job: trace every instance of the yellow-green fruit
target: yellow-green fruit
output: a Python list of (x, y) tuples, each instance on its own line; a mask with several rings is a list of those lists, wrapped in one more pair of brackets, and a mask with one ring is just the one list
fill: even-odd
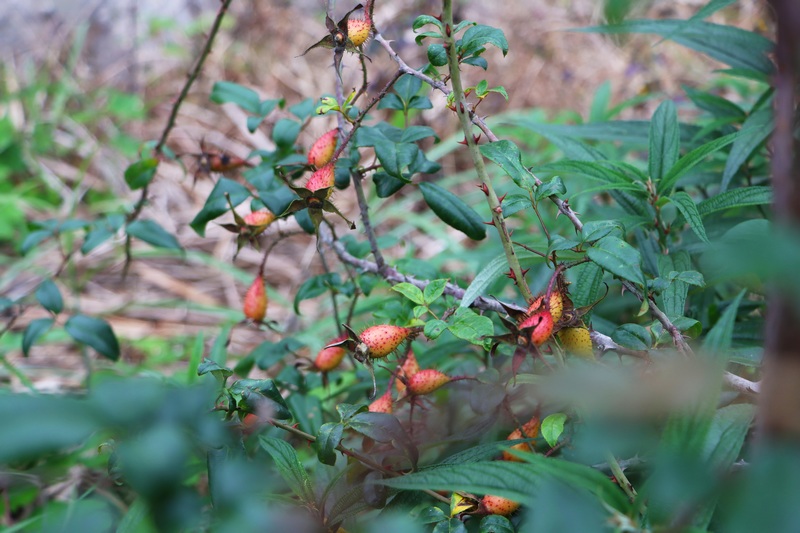
[(349, 19), (347, 23), (347, 36), (354, 46), (361, 46), (368, 39), (371, 29), (371, 25), (369, 21), (364, 19)]
[(590, 332), (586, 327), (572, 327), (561, 329), (558, 333), (559, 339), (567, 351), (575, 355), (586, 358), (593, 358), (593, 349)]
[[(557, 290), (552, 290), (549, 302), (549, 308), (552, 318), (554, 324), (557, 324), (563, 313), (564, 302), (562, 294)], [(534, 299), (529, 306), (528, 313), (533, 313), (541, 307), (544, 299), (544, 295), (540, 295)]]

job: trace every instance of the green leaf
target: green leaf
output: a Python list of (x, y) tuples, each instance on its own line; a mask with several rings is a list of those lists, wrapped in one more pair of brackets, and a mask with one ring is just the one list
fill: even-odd
[(334, 272), (314, 276), (306, 280), (297, 291), (294, 300), (294, 310), (296, 314), (300, 315), (299, 305), (302, 300), (315, 298), (329, 291), (337, 292), (342, 285), (340, 274)]
[(617, 220), (600, 220), (586, 222), (581, 229), (582, 242), (591, 242), (596, 241), (614, 232), (618, 238), (625, 235), (625, 229), (621, 222)]
[(226, 192), (230, 197), (231, 203), (235, 207), (250, 197), (250, 193), (246, 187), (238, 183), (227, 178), (220, 178), (206, 200), (205, 204), (201, 210), (195, 217), (189, 225), (199, 236), (204, 237), (207, 223), (215, 219), (228, 211), (229, 207), (226, 197)]
[(527, 501), (540, 490), (542, 480), (556, 480), (597, 495), (603, 501), (620, 512), (625, 513), (631, 508), (623, 492), (602, 473), (587, 466), (558, 459), (535, 454), (525, 454), (525, 462), (493, 461), (444, 466), (381, 481), (381, 483), (402, 490), (459, 490), (482, 494), (491, 494), (523, 502)]
[(644, 189), (640, 185), (636, 185), (633, 178), (621, 168), (617, 168), (619, 164), (609, 161), (593, 162), (566, 160), (562, 160), (557, 162), (541, 166), (535, 169), (536, 172), (547, 172), (565, 174), (574, 174), (584, 176), (604, 184), (611, 185), (617, 190), (627, 190), (644, 194)]
[(669, 272), (667, 278), (671, 281), (675, 280), (684, 282), (695, 286), (704, 287), (705, 283), (703, 275), (699, 272), (692, 270), (679, 272), (675, 271)]
[(45, 279), (39, 286), (36, 291), (35, 296), (38, 302), (46, 309), (52, 313), (57, 314), (63, 310), (63, 298), (56, 284), (50, 279)]
[(508, 43), (502, 30), (488, 26), (478, 24), (467, 29), (462, 38), (457, 44), (460, 53), (464, 58), (473, 55), (480, 55), (487, 45), (491, 44), (499, 48), (502, 52), (504, 56), (508, 53)]
[(652, 344), (652, 337), (647, 329), (637, 324), (629, 324), (620, 325), (611, 335), (613, 340), (622, 346), (636, 350), (646, 350), (650, 348)]
[(427, 339), (433, 340), (437, 339), (444, 331), (448, 329), (448, 324), (444, 321), (437, 319), (426, 321), (423, 331), (423, 333)]
[(715, 355), (721, 359), (726, 359), (731, 345), (736, 317), (740, 302), (748, 290), (742, 289), (737, 296), (733, 299), (712, 328), (706, 335), (703, 341), (702, 347), (705, 352)]
[(725, 192), (735, 174), (774, 130), (773, 106), (767, 105), (751, 114), (744, 122), (738, 136), (731, 147), (731, 151), (727, 159), (720, 187), (720, 192)]
[(247, 411), (257, 413), (265, 409), (272, 418), (285, 420), (292, 418), (292, 414), (286, 402), (272, 379), (240, 379), (233, 383), (230, 388), (231, 395), (241, 396), (243, 402), (240, 406), (245, 407)]
[(617, 34), (622, 33), (653, 33), (705, 54), (734, 68), (754, 70), (766, 74), (772, 74), (775, 69), (767, 54), (771, 52), (774, 46), (772, 42), (758, 34), (728, 25), (722, 25), (699, 21), (667, 20), (632, 20), (613, 25), (585, 28), (576, 31)]
[(424, 289), (423, 296), (425, 305), (430, 305), (442, 296), (449, 280), (447, 279), (437, 279), (429, 282)]
[(427, 51), (427, 57), (429, 62), (435, 67), (439, 67), (447, 65), (448, 59), (446, 50), (442, 44), (435, 43), (428, 46)]
[(342, 423), (324, 423), (319, 429), (315, 444), (319, 461), (324, 464), (332, 466), (336, 463), (336, 456), (335, 449), (341, 441), (343, 435), (344, 427)]
[(537, 186), (535, 197), (537, 201), (554, 195), (559, 196), (566, 194), (566, 187), (560, 177), (556, 176), (551, 179), (551, 180), (544, 182), (538, 187)]
[(479, 147), (482, 155), (500, 166), (512, 179), (517, 186), (529, 191), (533, 190), (535, 183), (527, 169), (523, 166), (520, 151), (516, 144), (507, 140), (502, 140), (492, 143), (484, 144)]
[(657, 109), (651, 121), (649, 138), (650, 148), (648, 162), (648, 169), (651, 180), (657, 183), (678, 160), (680, 145), (680, 137), (677, 113), (672, 100), (665, 100)]
[(712, 213), (723, 210), (749, 206), (771, 204), (773, 200), (773, 194), (771, 186), (753, 186), (729, 190), (702, 201), (697, 206), (698, 213), (702, 216), (706, 216)]
[(411, 283), (403, 282), (392, 286), (392, 290), (393, 290), (403, 295), (417, 305), (425, 305), (423, 291)]
[(696, 204), (689, 194), (683, 191), (679, 191), (673, 193), (668, 199), (673, 203), (688, 222), (694, 232), (700, 240), (707, 243), (709, 242), (702, 219), (698, 211)]
[(667, 173), (657, 185), (658, 192), (663, 195), (670, 192), (681, 177), (701, 162), (709, 155), (718, 151), (734, 142), (741, 132), (735, 132), (704, 144), (691, 151), (678, 160), (676, 164), (671, 167)]
[(479, 533), (515, 533), (515, 529), (512, 523), (505, 516), (495, 515), (488, 515), (482, 519), (479, 525)]
[(159, 224), (152, 220), (136, 220), (127, 226), (126, 233), (156, 247), (177, 250), (183, 249), (177, 239), (171, 234), (162, 228)]
[(643, 286), (645, 285), (643, 273), (641, 267), (641, 254), (626, 242), (616, 237), (606, 236), (586, 251), (589, 258), (605, 270), (619, 277)]
[(378, 442), (385, 443), (391, 442), (394, 446), (403, 449), (413, 466), (417, 464), (419, 453), (414, 443), (396, 417), (392, 414), (368, 412), (359, 412), (350, 418), (347, 422), (348, 427)]
[[(668, 317), (675, 317), (684, 315), (685, 302), (688, 292), (688, 284), (679, 280), (675, 280), (662, 292), (661, 297), (663, 302), (663, 306), (662, 310), (666, 313)], [(659, 254), (658, 259), (658, 274), (666, 280), (670, 272), (676, 271), (680, 272), (690, 270), (692, 265), (690, 255), (685, 251), (678, 251), (668, 255)]]
[(284, 118), (278, 120), (273, 128), (272, 137), (278, 147), (287, 150), (292, 148), (300, 132), (301, 124), (294, 120)]
[(159, 161), (155, 158), (148, 158), (135, 162), (127, 167), (124, 174), (125, 181), (132, 190), (137, 190), (149, 185), (155, 175)]
[(200, 376), (210, 373), (217, 379), (220, 386), (223, 386), (228, 377), (232, 376), (233, 371), (220, 365), (215, 361), (205, 357), (202, 362), (198, 366), (197, 371), (197, 375)]
[(494, 327), (490, 318), (485, 316), (479, 315), (472, 310), (464, 307), (459, 307), (450, 319), (452, 323), (449, 327), (450, 332), (457, 337), (473, 344), (482, 345), (484, 338), (494, 335)]
[(486, 237), (485, 227), (479, 215), (457, 196), (436, 184), (428, 182), (421, 182), (419, 186), (426, 203), (441, 220), (452, 227), (462, 232), (473, 240), (480, 240)]
[(441, 21), (435, 17), (430, 15), (419, 15), (414, 21), (412, 27), (415, 32), (423, 26), (428, 24), (432, 24), (441, 30), (444, 28)]
[(229, 103), (233, 103), (252, 114), (259, 115), (261, 110), (261, 103), (258, 94), (253, 90), (235, 83), (226, 81), (215, 82), (210, 95), (210, 100), (218, 104)]
[(562, 413), (554, 413), (549, 415), (542, 421), (541, 428), (541, 434), (551, 448), (557, 445), (559, 438), (563, 432), (565, 423), (567, 418), (566, 414)]
[(260, 441), (261, 446), (272, 458), (281, 476), (286, 482), (297, 497), (305, 504), (311, 506), (315, 505), (315, 500), (313, 486), (294, 449), (291, 445), (284, 441), (273, 437), (261, 436)]
[(575, 277), (575, 282), (570, 289), (571, 296), (574, 302), (577, 306), (585, 306), (593, 304), (598, 298), (602, 284), (603, 274), (602, 268), (594, 262), (588, 262), (576, 266), (569, 270)]
[(30, 322), (24, 331), (22, 341), (22, 349), (24, 356), (28, 356), (30, 348), (35, 344), (39, 337), (48, 331), (52, 326), (54, 322), (54, 318), (41, 318), (39, 319), (35, 319)]
[(392, 195), (401, 189), (407, 182), (392, 176), (385, 172), (377, 172), (372, 176), (376, 187), (376, 193), (379, 198), (386, 198)]
[(88, 345), (107, 358), (113, 360), (119, 359), (120, 348), (116, 337), (110, 325), (104, 320), (94, 317), (78, 314), (69, 318), (65, 324), (65, 329), (70, 336), (76, 341)]

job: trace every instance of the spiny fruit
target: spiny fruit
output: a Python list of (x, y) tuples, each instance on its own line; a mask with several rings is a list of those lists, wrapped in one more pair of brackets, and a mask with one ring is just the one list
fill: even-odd
[(375, 400), (367, 407), (370, 412), (384, 413), (391, 414), (393, 409), (392, 405), (393, 401), (391, 395), (391, 390), (387, 390), (385, 394)]
[(526, 319), (519, 325), (519, 329), (532, 328), (530, 334), (530, 339), (531, 343), (538, 347), (546, 342), (549, 338), (552, 332), (554, 323), (551, 312), (543, 308)]
[(446, 374), (434, 369), (427, 369), (416, 372), (408, 381), (408, 392), (413, 395), (423, 395), (431, 393), (452, 380)]
[(335, 182), (334, 162), (329, 162), (329, 163), (316, 170), (307, 181), (305, 188), (312, 192), (325, 189), (328, 189), (328, 197)]
[(388, 325), (377, 325), (366, 328), (359, 336), (360, 341), (366, 346), (367, 350), (366, 355), (371, 358), (381, 358), (385, 357), (394, 351), (412, 333), (413, 329), (398, 326)]
[[(535, 438), (538, 434), (540, 429), (541, 423), (538, 417), (534, 416), (526, 423), (520, 428), (515, 429), (507, 438), (507, 440), (515, 440), (525, 438)], [(529, 443), (521, 443), (511, 446), (510, 450), (516, 450), (528, 452), (533, 452), (533, 446)], [(503, 450), (503, 459), (507, 461), (515, 461), (519, 462), (523, 461), (508, 450)]]
[(267, 304), (267, 295), (265, 290), (264, 281), (260, 274), (258, 274), (246, 292), (244, 299), (243, 311), (246, 317), (255, 322), (262, 322), (266, 314)]
[(519, 503), (506, 498), (490, 495), (486, 495), (481, 501), (481, 508), (489, 514), (494, 514), (506, 516), (511, 514), (520, 507)]
[[(563, 312), (564, 303), (562, 293), (556, 289), (551, 292), (551, 295), (549, 301), (549, 308), (552, 318), (554, 324), (559, 322)], [(545, 295), (538, 295), (531, 303), (528, 309), (528, 313), (532, 313), (541, 307)]]
[(329, 131), (324, 134), (315, 141), (309, 150), (308, 155), (308, 163), (314, 167), (319, 168), (329, 163), (332, 159), (337, 145), (338, 137), (338, 128)]
[(571, 327), (561, 329), (558, 334), (559, 339), (562, 343), (567, 351), (575, 355), (586, 358), (593, 358), (593, 349), (590, 331), (585, 327)]
[(371, 29), (371, 21), (367, 19), (357, 19), (349, 19), (347, 22), (347, 35), (352, 44), (357, 47), (365, 43), (369, 37)]
[[(317, 370), (324, 372), (328, 372), (336, 368), (341, 362), (346, 353), (346, 349), (342, 346), (328, 346), (319, 351), (315, 359), (314, 365)], [(347, 338), (347, 334), (343, 334), (329, 342), (329, 344), (339, 343)]]
[(248, 226), (260, 227), (268, 225), (274, 221), (276, 217), (273, 213), (266, 209), (256, 211), (246, 214), (243, 219)]
[[(420, 369), (418, 362), (412, 350), (410, 351), (407, 356), (405, 361), (398, 372), (398, 378), (404, 378), (407, 380), (414, 376)], [(402, 379), (396, 379), (396, 387), (399, 393), (403, 393), (406, 389), (406, 386)]]

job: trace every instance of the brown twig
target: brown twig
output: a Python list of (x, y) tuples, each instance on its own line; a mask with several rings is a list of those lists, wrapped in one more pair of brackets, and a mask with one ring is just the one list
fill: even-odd
[[(157, 143), (153, 149), (153, 153), (156, 158), (161, 156), (168, 137), (175, 124), (179, 109), (186, 98), (191, 87), (198, 77), (203, 65), (209, 54), (224, 17), (233, 0), (223, 0), (200, 55), (193, 69), (189, 74), (183, 87), (173, 105), (165, 127)], [(130, 224), (139, 217), (146, 203), (149, 190), (149, 182), (141, 190), (140, 196), (133, 209), (126, 217), (126, 225)], [(126, 275), (131, 261), (131, 236), (126, 234), (125, 251), (125, 265), (123, 269), (123, 278)]]

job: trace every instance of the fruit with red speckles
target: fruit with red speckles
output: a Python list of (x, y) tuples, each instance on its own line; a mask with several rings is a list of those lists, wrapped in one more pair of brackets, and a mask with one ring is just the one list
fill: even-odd
[[(515, 429), (507, 438), (507, 440), (515, 440), (525, 438), (534, 438), (538, 436), (541, 425), (541, 421), (535, 416), (534, 416), (520, 428)], [(528, 452), (534, 452), (533, 447), (531, 443), (520, 443), (510, 447), (510, 450), (516, 450)], [(503, 450), (503, 459), (507, 461), (514, 461), (521, 462), (521, 459), (514, 455), (508, 450)]]
[[(549, 310), (551, 314), (553, 323), (558, 323), (563, 313), (564, 303), (564, 298), (560, 291), (556, 289), (551, 292), (551, 295), (549, 301)], [(534, 313), (541, 307), (544, 299), (544, 295), (540, 295), (531, 302), (528, 308), (528, 313)]]
[(334, 162), (330, 162), (315, 171), (308, 180), (305, 187), (308, 190), (313, 192), (326, 189), (328, 190), (328, 197), (330, 194), (335, 182)]
[(244, 222), (249, 226), (258, 227), (264, 227), (273, 222), (276, 218), (273, 213), (266, 209), (256, 211), (246, 214), (243, 218)]
[(370, 412), (384, 413), (391, 414), (393, 409), (393, 402), (391, 394), (391, 390), (387, 390), (385, 394), (375, 400), (367, 407)]
[(308, 153), (308, 163), (318, 168), (322, 167), (327, 164), (332, 160), (337, 145), (339, 128), (327, 132), (317, 139), (312, 145)]
[[(328, 372), (334, 369), (340, 364), (346, 353), (346, 348), (343, 346), (325, 346), (317, 355), (314, 362), (314, 365), (317, 370), (324, 372)], [(343, 334), (327, 343), (329, 344), (340, 343), (346, 339), (347, 335)]]
[[(398, 372), (398, 377), (408, 380), (416, 374), (420, 369), (418, 362), (412, 350), (408, 354), (405, 361)], [(402, 379), (396, 379), (396, 387), (399, 393), (403, 393), (406, 389), (406, 385)]]
[(509, 499), (492, 495), (486, 495), (481, 501), (481, 508), (488, 514), (495, 514), (505, 516), (509, 515), (516, 511), (520, 507), (519, 503)]
[(568, 352), (583, 358), (593, 358), (593, 348), (590, 331), (585, 327), (571, 327), (562, 329), (558, 333), (558, 337)]
[(246, 292), (244, 299), (243, 311), (246, 317), (255, 322), (262, 322), (266, 314), (267, 304), (267, 296), (263, 278), (259, 274), (254, 280)]
[(370, 20), (356, 18), (347, 20), (347, 37), (354, 46), (358, 47), (365, 43), (369, 37), (372, 26)]
[(530, 340), (532, 344), (538, 347), (545, 343), (549, 338), (552, 332), (554, 324), (552, 315), (549, 310), (543, 309), (536, 312), (519, 324), (519, 330), (530, 330)]
[(360, 341), (365, 347), (366, 356), (372, 358), (382, 358), (387, 356), (400, 346), (409, 336), (413, 331), (412, 329), (393, 325), (377, 325), (366, 328), (359, 336)]
[(416, 372), (408, 381), (407, 387), (409, 394), (416, 395), (424, 395), (432, 392), (451, 381), (452, 378), (437, 370), (433, 369), (426, 369)]

